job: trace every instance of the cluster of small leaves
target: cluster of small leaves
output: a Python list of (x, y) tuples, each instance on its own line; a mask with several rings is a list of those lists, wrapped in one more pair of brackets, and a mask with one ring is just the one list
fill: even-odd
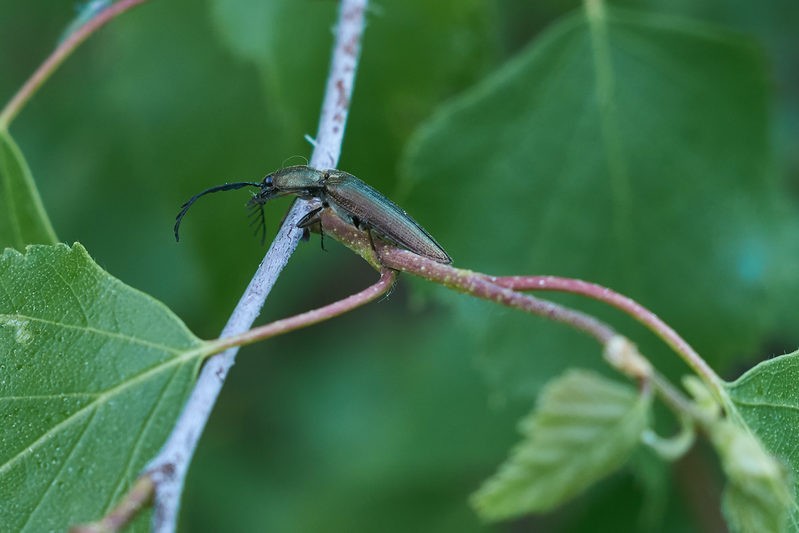
[[(548, 511), (566, 502), (624, 464), (640, 444), (642, 435), (648, 430), (651, 418), (651, 397), (647, 392), (638, 393), (633, 389), (586, 371), (571, 371), (546, 385), (533, 412), (520, 426), (525, 439), (516, 446), (509, 458), (472, 498), (476, 509), (486, 520), (500, 520), (525, 514)], [(708, 410), (707, 395), (703, 394), (694, 408), (703, 414), (702, 425), (718, 453), (728, 481), (723, 498), (723, 511), (733, 531), (752, 533), (771, 531), (797, 530), (796, 505), (786, 465), (782, 464), (751, 430), (744, 422), (734, 422), (735, 417), (721, 418), (718, 404)], [(782, 388), (782, 383), (763, 383), (761, 367), (753, 370), (746, 380), (757, 381), (774, 395)], [(743, 393), (734, 400), (736, 405), (752, 404)], [(791, 401), (795, 404), (798, 395), (793, 393)], [(694, 383), (693, 390), (703, 390)], [(767, 398), (769, 392), (761, 390)]]

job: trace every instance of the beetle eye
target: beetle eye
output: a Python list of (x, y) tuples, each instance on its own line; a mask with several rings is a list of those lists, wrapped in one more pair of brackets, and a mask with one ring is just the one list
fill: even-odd
[(264, 179), (264, 181), (263, 183), (265, 187), (273, 187), (273, 178), (272, 176), (268, 176)]

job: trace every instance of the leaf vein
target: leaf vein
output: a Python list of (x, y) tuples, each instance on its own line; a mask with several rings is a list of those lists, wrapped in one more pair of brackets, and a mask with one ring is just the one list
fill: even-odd
[(154, 420), (154, 414), (175, 379), (179, 374), (179, 368), (176, 368), (172, 376), (168, 379), (157, 397), (153, 402), (152, 407), (144, 418), (145, 422), (134, 443), (125, 465), (122, 469), (114, 490), (109, 492), (110, 496), (104, 507), (106, 513), (109, 511), (123, 489), (126, 480), (131, 475), (131, 467), (135, 460), (149, 428)]
[(96, 409), (89, 417), (80, 433), (73, 443), (66, 457), (49, 483), (36, 504), (33, 507), (26, 519), (24, 524), (19, 528), (20, 532), (24, 530), (43, 503), (47, 496), (56, 485), (56, 481), (62, 473), (67, 464), (69, 464), (69, 460), (87, 433), (87, 431), (97, 413)]
[(773, 402), (763, 401), (745, 400), (735, 399), (733, 403), (747, 407), (784, 409), (794, 411), (799, 411), (799, 405), (787, 404)]
[[(84, 325), (87, 327), (90, 322), (88, 314), (81, 300), (75, 291), (73, 286), (67, 280), (60, 271), (55, 268), (51, 263), (46, 263), (46, 265), (54, 274), (58, 278), (63, 282), (64, 286), (68, 289), (77, 305), (83, 317)], [(65, 315), (66, 313), (67, 306), (65, 306)]]
[(182, 355), (161, 363), (122, 383), (101, 393), (90, 403), (82, 407), (66, 418), (51, 428), (32, 443), (27, 445), (18, 453), (0, 466), (0, 477), (4, 475), (19, 461), (23, 459), (44, 443), (51, 437), (70, 425), (85, 412), (101, 405), (126, 389), (160, 372), (165, 371), (171, 367), (188, 361), (203, 354), (203, 350), (197, 349), (188, 351)]
[(41, 400), (73, 398), (92, 398), (100, 395), (102, 393), (92, 392), (76, 392), (72, 393), (45, 394), (43, 395), (17, 396), (6, 396), (0, 397), (0, 402), (7, 401), (18, 401)]
[(97, 335), (120, 340), (133, 344), (161, 350), (174, 355), (179, 355), (182, 350), (120, 333), (100, 329), (90, 326), (83, 326), (55, 321), (16, 313), (17, 314), (0, 314), (0, 320), (19, 319), (35, 322), (66, 329), (76, 330)]

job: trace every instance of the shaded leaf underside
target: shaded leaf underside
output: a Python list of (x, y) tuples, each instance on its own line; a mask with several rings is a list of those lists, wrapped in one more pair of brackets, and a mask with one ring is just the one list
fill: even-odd
[[(443, 108), (418, 131), (405, 156), (404, 174), (415, 186), (409, 206), (437, 206), (423, 222), (458, 263), (483, 271), (502, 273), (547, 273), (592, 280), (627, 294), (655, 310), (719, 368), (733, 356), (754, 348), (772, 318), (769, 286), (781, 264), (776, 239), (781, 204), (769, 180), (767, 85), (761, 56), (744, 38), (703, 25), (655, 14), (606, 8), (597, 12), (581, 12), (558, 22), (490, 77)], [(475, 319), (475, 332), (492, 355), (486, 366), (498, 389), (531, 391), (570, 364), (585, 365), (583, 344), (546, 324), (531, 324), (527, 317), (497, 315)], [(529, 357), (530, 339), (535, 339), (536, 353), (569, 353), (571, 358)]]

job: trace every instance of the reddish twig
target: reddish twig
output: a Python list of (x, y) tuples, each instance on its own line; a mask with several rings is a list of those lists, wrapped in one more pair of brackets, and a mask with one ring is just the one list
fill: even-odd
[(27, 102), (40, 87), (77, 47), (98, 29), (114, 18), (128, 10), (147, 1), (148, 0), (120, 0), (102, 10), (64, 39), (10, 100), (0, 113), (0, 129), (7, 129), (10, 124)]
[(487, 276), (488, 280), (501, 286), (516, 290), (557, 291), (581, 295), (605, 303), (622, 311), (646, 327), (665, 342), (670, 348), (682, 358), (691, 369), (699, 375), (714, 392), (720, 402), (725, 402), (726, 394), (722, 389), (721, 380), (718, 376), (692, 347), (672, 328), (651, 311), (632, 299), (600, 285), (576, 279), (548, 276), (523, 276), (493, 277)]
[(552, 302), (521, 293), (494, 283), (485, 275), (435, 262), (417, 255), (409, 251), (391, 247), (384, 247), (380, 253), (380, 260), (384, 266), (411, 273), (428, 280), (433, 281), (480, 298), (492, 301), (558, 322), (568, 325), (591, 336), (604, 346), (618, 335), (613, 329), (599, 320), (586, 314)]
[[(404, 271), (476, 296), (514, 307), (567, 324), (592, 336), (605, 345), (615, 332), (611, 328), (595, 318), (550, 302), (539, 299), (525, 300), (526, 295), (519, 295), (516, 290), (542, 290), (566, 292), (583, 295), (613, 306), (625, 312), (646, 326), (662, 339), (706, 382), (722, 405), (728, 405), (728, 398), (723, 389), (721, 380), (689, 344), (655, 314), (631, 299), (599, 285), (579, 280), (549, 276), (528, 276), (496, 277), (444, 265), (392, 246), (378, 243), (378, 253), (382, 266)], [(324, 212), (322, 218), (325, 231), (366, 259), (374, 266), (378, 266), (368, 237), (330, 212)]]
[(382, 268), (380, 278), (376, 283), (357, 293), (343, 299), (319, 308), (254, 328), (241, 334), (223, 338), (212, 342), (211, 349), (215, 351), (221, 351), (236, 346), (242, 346), (283, 334), (321, 322), (340, 315), (373, 301), (390, 291), (396, 281), (397, 271)]
[[(604, 347), (618, 334), (609, 326), (591, 316), (555, 303), (526, 295), (494, 283), (485, 275), (439, 263), (377, 240), (370, 240), (367, 234), (342, 220), (331, 210), (324, 210), (321, 215), (325, 233), (332, 236), (360, 255), (375, 268), (385, 267), (409, 273), (472, 295), (566, 324), (594, 338)], [(372, 244), (376, 245), (376, 250), (372, 250)]]

